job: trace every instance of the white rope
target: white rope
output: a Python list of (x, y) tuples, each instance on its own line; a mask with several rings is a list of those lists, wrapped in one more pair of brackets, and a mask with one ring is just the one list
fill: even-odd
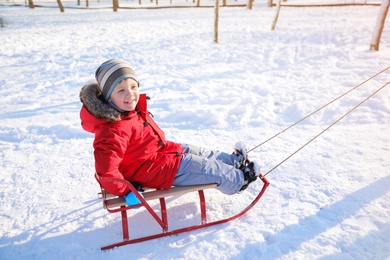
[(264, 177), (267, 175), (286, 161), (301, 150), (306, 146), (317, 138), (336, 124), (361, 105), (377, 93), (388, 85), (390, 84), (390, 81), (378, 89), (357, 105), (350, 110), (345, 114), (330, 125), (314, 137), (297, 150), (274, 167), (265, 174), (264, 173)]
[(351, 92), (364, 84), (372, 79), (376, 77), (390, 68), (390, 66), (377, 73), (353, 88), (326, 104), (301, 119), (288, 127), (284, 129), (270, 138), (264, 141), (258, 145), (249, 150), (248, 150), (247, 154), (248, 153), (256, 149), (262, 145), (273, 139), (282, 133), (283, 133), (291, 128), (305, 120), (314, 114), (318, 112), (326, 107), (331, 104), (343, 97)]

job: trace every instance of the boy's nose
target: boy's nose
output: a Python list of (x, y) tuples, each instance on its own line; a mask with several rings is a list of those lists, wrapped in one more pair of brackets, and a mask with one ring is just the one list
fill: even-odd
[(135, 95), (133, 94), (135, 93), (131, 90), (128, 90), (126, 94), (126, 95), (131, 96)]

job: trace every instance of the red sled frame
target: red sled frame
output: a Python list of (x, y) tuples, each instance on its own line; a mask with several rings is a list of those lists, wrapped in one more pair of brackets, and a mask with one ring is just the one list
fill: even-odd
[[(159, 198), (160, 205), (161, 217), (158, 216), (143, 196), (141, 196), (134, 186), (128, 181), (121, 179), (99, 177), (96, 173), (95, 176), (99, 183), (102, 181), (107, 182), (120, 182), (126, 185), (134, 193), (141, 203), (136, 205), (126, 206), (123, 197), (116, 198), (121, 202), (112, 210), (112, 205), (108, 205), (110, 200), (110, 195), (101, 186), (104, 207), (108, 212), (113, 213), (121, 212), (123, 241), (101, 247), (101, 250), (106, 250), (125, 245), (137, 243), (159, 238), (169, 236), (199, 229), (225, 223), (236, 219), (240, 217), (250, 210), (260, 199), (269, 185), (269, 182), (261, 173), (259, 177), (263, 183), (262, 189), (253, 201), (244, 210), (233, 216), (220, 220), (215, 221), (208, 223), (206, 213), (206, 202), (203, 190), (209, 188), (215, 188), (216, 184), (193, 186), (192, 190), (187, 187), (176, 187), (166, 190), (156, 190), (155, 192), (163, 191), (159, 194), (157, 194), (155, 198)], [(201, 215), (201, 224), (170, 231), (168, 229), (168, 221), (165, 197), (171, 196), (175, 194), (190, 192), (191, 191), (197, 191), (199, 195)], [(130, 240), (128, 223), (127, 210), (142, 207), (142, 206), (146, 208), (150, 215), (155, 219), (162, 229), (162, 233), (133, 239)], [(164, 193), (164, 191), (169, 191), (175, 189), (175, 188), (184, 190), (183, 191), (171, 194), (168, 192)]]

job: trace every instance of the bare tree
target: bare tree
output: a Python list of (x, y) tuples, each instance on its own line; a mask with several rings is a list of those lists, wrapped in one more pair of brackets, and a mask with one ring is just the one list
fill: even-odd
[(377, 51), (379, 50), (379, 46), (380, 40), (384, 26), (387, 15), (389, 8), (390, 4), (390, 0), (382, 0), (382, 1), (379, 14), (378, 15), (376, 23), (372, 37), (370, 48), (371, 50), (373, 49)]

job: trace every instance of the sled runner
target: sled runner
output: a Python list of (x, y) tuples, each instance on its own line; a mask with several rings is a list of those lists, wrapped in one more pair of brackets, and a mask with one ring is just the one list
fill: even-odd
[[(101, 250), (106, 250), (121, 246), (145, 241), (172, 235), (186, 232), (227, 222), (231, 221), (238, 218), (243, 215), (253, 207), (259, 200), (265, 191), (269, 184), (268, 180), (260, 174), (259, 178), (263, 181), (263, 186), (256, 198), (252, 202), (252, 203), (239, 213), (230, 217), (208, 223), (207, 220), (206, 209), (206, 201), (204, 193), (205, 189), (215, 188), (217, 184), (210, 184), (190, 186), (180, 187), (173, 187), (169, 189), (157, 190), (152, 190), (143, 192), (142, 197), (135, 187), (128, 181), (121, 179), (99, 177), (96, 173), (95, 176), (99, 183), (102, 181), (107, 182), (119, 182), (125, 184), (134, 194), (139, 199), (140, 204), (129, 206), (126, 205), (125, 198), (112, 195), (101, 187), (101, 196), (103, 200), (103, 206), (108, 212), (113, 213), (121, 212), (121, 214), (123, 241), (101, 247)], [(201, 219), (200, 224), (169, 231), (168, 226), (167, 208), (165, 198), (176, 195), (184, 194), (190, 192), (198, 192), (200, 203), (200, 215)], [(162, 227), (162, 232), (154, 235), (151, 235), (138, 238), (130, 239), (127, 212), (127, 210), (135, 209), (136, 208), (145, 207), (147, 211), (156, 221)], [(161, 217), (156, 213), (149, 204), (148, 201), (154, 200), (159, 198)]]

